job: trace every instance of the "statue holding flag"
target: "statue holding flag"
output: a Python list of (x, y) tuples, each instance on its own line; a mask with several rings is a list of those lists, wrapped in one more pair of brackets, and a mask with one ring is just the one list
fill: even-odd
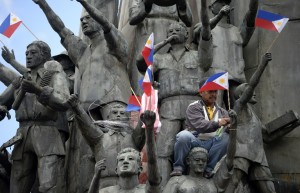
[[(206, 0), (202, 0), (202, 10), (203, 32), (200, 38), (201, 40), (198, 51), (189, 50), (186, 46), (186, 42), (188, 38), (188, 32), (186, 26), (182, 23), (174, 23), (169, 26), (167, 38), (153, 47), (153, 52), (154, 56), (152, 69), (153, 69), (154, 76), (160, 84), (159, 91), (160, 112), (161, 128), (157, 135), (158, 159), (161, 175), (162, 173), (162, 185), (167, 183), (171, 169), (171, 157), (173, 153), (173, 149), (175, 142), (175, 137), (178, 132), (183, 129), (185, 118), (185, 111), (188, 105), (196, 100), (199, 100), (198, 91), (199, 78), (203, 77), (203, 74), (210, 68), (212, 60), (212, 48), (210, 28), (207, 13)], [(137, 61), (137, 66), (140, 72), (151, 74), (145, 60), (141, 54)], [(154, 54), (160, 49), (169, 44), (172, 46), (166, 54)]]

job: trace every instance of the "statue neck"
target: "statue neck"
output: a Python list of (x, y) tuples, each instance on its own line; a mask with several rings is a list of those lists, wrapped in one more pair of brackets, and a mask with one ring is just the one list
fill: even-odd
[(189, 173), (189, 176), (201, 179), (201, 178), (205, 178), (203, 176), (203, 172), (199, 173), (200, 172), (195, 173), (195, 172), (191, 170)]
[(120, 177), (119, 176), (118, 185), (121, 188), (119, 189), (125, 190), (129, 190), (134, 188), (139, 185), (138, 176), (139, 175), (130, 175), (132, 176)]

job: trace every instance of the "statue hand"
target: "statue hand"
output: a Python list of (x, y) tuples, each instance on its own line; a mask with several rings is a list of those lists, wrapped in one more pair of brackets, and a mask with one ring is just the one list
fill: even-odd
[(220, 12), (224, 17), (224, 15), (228, 15), (230, 13), (231, 9), (229, 5), (225, 5), (225, 7), (224, 5), (220, 11)]
[(140, 118), (142, 122), (147, 126), (145, 127), (150, 127), (154, 125), (156, 119), (156, 115), (155, 112), (147, 110), (145, 112), (141, 114)]
[(42, 91), (41, 87), (39, 86), (34, 82), (30, 80), (23, 79), (21, 86), (22, 90), (29, 93), (33, 93), (39, 95)]
[(106, 169), (105, 162), (107, 160), (103, 159), (99, 161), (95, 164), (95, 174), (97, 174), (103, 170), (105, 170)]
[(160, 85), (160, 83), (156, 81), (153, 81), (152, 85), (154, 89), (157, 89), (155, 90), (159, 89)]
[(78, 95), (72, 94), (68, 100), (67, 103), (72, 107), (74, 107), (78, 106), (79, 102), (80, 103), (77, 96)]
[(5, 46), (3, 47), (2, 48), (2, 56), (3, 58), (6, 62), (11, 64), (12, 61), (15, 60), (15, 57), (13, 49), (10, 53), (10, 50)]
[(5, 117), (7, 114), (8, 113), (7, 108), (6, 106), (1, 106), (0, 104), (0, 121), (2, 121)]
[(263, 57), (264, 62), (268, 62), (272, 60), (272, 54), (270, 53), (266, 53)]
[(227, 112), (229, 113), (230, 121), (231, 125), (235, 125), (237, 120), (237, 113), (233, 110), (231, 109)]
[(173, 35), (169, 36), (166, 40), (168, 44), (169, 43), (173, 41), (177, 41), (175, 40), (179, 38), (179, 36), (177, 35)]

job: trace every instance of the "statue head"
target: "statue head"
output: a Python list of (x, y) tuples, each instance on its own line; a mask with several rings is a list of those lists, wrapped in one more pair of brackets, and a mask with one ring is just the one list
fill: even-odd
[[(126, 108), (124, 104), (116, 103), (112, 103), (114, 104), (110, 104), (110, 109), (108, 114), (107, 119), (111, 121), (129, 121), (129, 113), (125, 111)], [(102, 113), (102, 116), (106, 116), (104, 115), (105, 113), (103, 115), (103, 111)]]
[(188, 164), (190, 173), (199, 173), (197, 174), (203, 173), (206, 167), (207, 162), (208, 158), (208, 153), (206, 149), (199, 147), (194, 147), (189, 153), (186, 159), (186, 163)]
[(139, 175), (142, 170), (142, 164), (140, 154), (139, 152), (132, 148), (123, 148), (119, 153), (117, 157), (117, 172), (118, 176), (124, 177), (128, 176)]
[[(236, 100), (240, 98), (246, 89), (248, 85), (248, 83), (244, 83), (242, 84), (241, 84), (237, 87), (236, 88), (234, 91), (234, 96)], [(257, 103), (256, 96), (255, 92), (254, 92), (250, 100), (249, 99), (249, 103), (254, 104), (256, 104)]]
[(39, 66), (44, 64), (47, 61), (51, 60), (51, 50), (48, 44), (42, 41), (34, 41), (27, 46), (26, 55), (26, 64), (27, 68), (29, 68), (33, 69)]
[(217, 15), (222, 8), (223, 6), (228, 5), (231, 3), (231, 0), (211, 0), (211, 4), (209, 5), (209, 9), (211, 9), (212, 13), (215, 15)]
[(178, 37), (174, 39), (174, 40), (170, 42), (172, 46), (172, 44), (178, 44), (185, 43), (187, 41), (188, 37), (188, 32), (187, 28), (184, 23), (180, 22), (176, 22), (178, 23), (173, 23), (169, 26), (167, 34), (167, 37), (169, 37), (173, 35), (175, 35)]
[(88, 37), (94, 34), (100, 32), (98, 31), (102, 30), (101, 25), (97, 22), (85, 11), (84, 11), (81, 18), (80, 17), (82, 31), (84, 35), (88, 36)]

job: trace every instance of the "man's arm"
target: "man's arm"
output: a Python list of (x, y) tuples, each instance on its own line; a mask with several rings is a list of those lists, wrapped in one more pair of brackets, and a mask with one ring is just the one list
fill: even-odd
[(202, 32), (198, 35), (202, 36), (200, 37), (200, 41), (198, 47), (198, 53), (200, 64), (205, 73), (207, 71), (208, 71), (212, 64), (213, 56), (213, 46), (212, 42), (211, 31), (208, 14), (207, 9), (207, 0), (201, 0), (201, 14), (202, 28)]
[(100, 183), (101, 172), (103, 169), (104, 171), (106, 167), (105, 164), (105, 159), (103, 159), (99, 161), (95, 164), (95, 172), (92, 180), (90, 185), (88, 193), (97, 193), (99, 191)]
[(156, 117), (155, 113), (151, 111), (145, 111), (140, 117), (143, 123), (145, 124), (146, 128), (146, 146), (147, 150), (148, 166), (148, 180), (150, 188), (146, 190), (152, 193), (151, 189), (156, 189), (158, 188), (161, 181), (161, 178), (158, 169), (158, 165), (157, 160), (155, 143), (154, 138), (154, 125)]
[(146, 129), (142, 128), (142, 124), (143, 124), (141, 120), (139, 120), (136, 127), (133, 131), (132, 136), (133, 141), (138, 151), (141, 151), (145, 144), (145, 140), (146, 138), (145, 134), (145, 130)]
[(248, 43), (252, 36), (255, 29), (255, 20), (258, 8), (258, 0), (250, 0), (249, 7), (249, 9), (246, 14), (243, 21), (242, 25), (240, 26), (240, 30), (243, 41), (243, 47), (245, 47)]
[(1, 63), (0, 64), (0, 72), (1, 76), (0, 77), (0, 81), (6, 86), (8, 86), (17, 78), (21, 76), (19, 75), (10, 69), (5, 66)]
[(215, 28), (215, 27), (222, 18), (230, 13), (231, 9), (229, 5), (226, 5), (222, 7), (222, 8), (217, 15), (216, 14), (213, 18), (209, 19), (211, 20), (209, 21), (211, 30)]
[[(267, 65), (272, 59), (271, 53), (266, 53), (262, 58), (261, 63), (257, 68), (256, 70), (250, 79), (249, 84), (248, 84), (246, 89), (243, 93), (239, 100), (242, 105), (246, 104), (251, 98), (253, 96), (254, 90), (259, 82), (260, 79)], [(237, 112), (239, 112), (238, 110)]]
[(28, 71), (26, 67), (22, 65), (17, 61), (16, 61), (13, 49), (10, 53), (10, 50), (5, 46), (3, 47), (2, 48), (2, 56), (4, 60), (12, 66), (22, 75)]
[[(129, 24), (132, 25), (137, 25), (143, 21), (147, 16), (151, 10), (152, 6), (151, 4), (146, 4), (142, 1), (144, 0), (132, 0), (132, 5), (129, 9)], [(145, 10), (146, 11), (141, 11), (141, 10)]]

